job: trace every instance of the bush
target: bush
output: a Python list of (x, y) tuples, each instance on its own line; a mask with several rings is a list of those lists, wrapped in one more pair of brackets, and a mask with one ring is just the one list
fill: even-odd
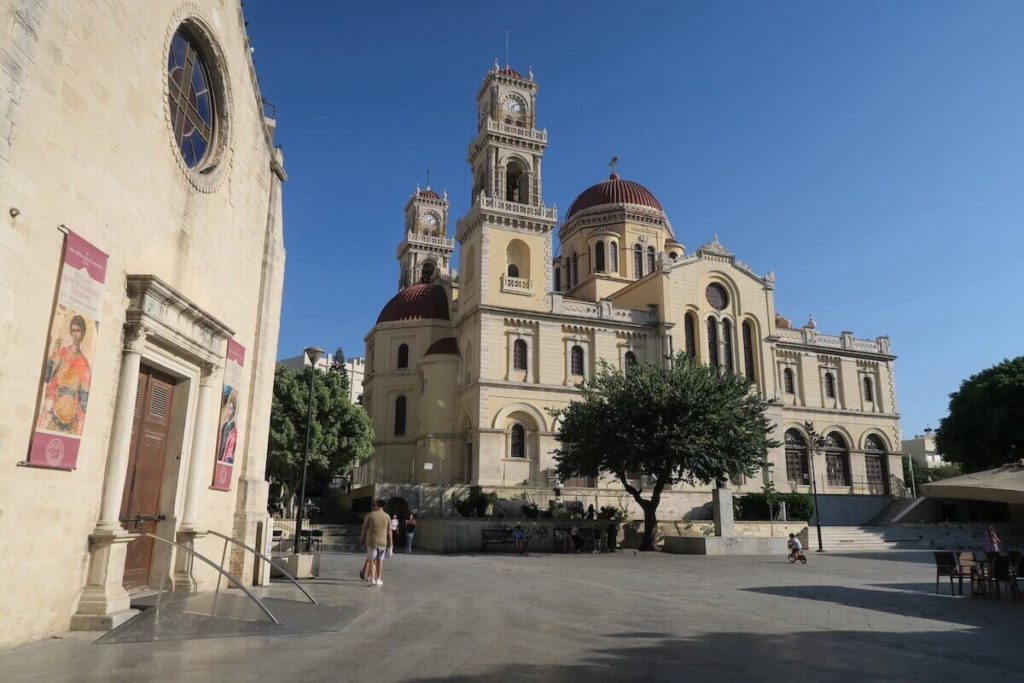
[[(772, 518), (769, 512), (767, 498), (764, 493), (748, 493), (734, 498), (734, 514), (736, 519), (742, 521), (766, 521)], [(814, 515), (814, 506), (812, 497), (806, 494), (794, 493), (776, 493), (775, 496), (779, 502), (785, 502), (788, 520), (807, 521)], [(777, 503), (773, 511), (777, 515), (779, 511)]]
[(471, 486), (466, 497), (459, 500), (455, 503), (456, 510), (464, 517), (485, 517), (488, 509), (497, 499), (496, 493), (485, 494), (480, 486)]

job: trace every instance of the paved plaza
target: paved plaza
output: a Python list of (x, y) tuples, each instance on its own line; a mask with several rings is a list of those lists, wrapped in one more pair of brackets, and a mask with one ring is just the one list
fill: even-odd
[[(934, 595), (934, 571), (930, 554), (913, 552), (811, 555), (806, 567), (775, 557), (708, 558), (624, 551), (605, 555), (398, 555), (386, 563), (383, 587), (367, 587), (356, 576), (362, 557), (354, 554), (324, 555), (324, 574), (309, 587), (322, 602), (357, 614), (341, 630), (298, 635), (228, 637), (119, 644), (96, 644), (97, 634), (74, 633), (0, 653), (3, 681), (190, 681), (375, 681), (772, 680), (794, 673), (804, 680), (1024, 680), (1024, 656), (1019, 646), (1024, 615), (1024, 602), (948, 597)], [(294, 590), (275, 583), (269, 594), (289, 598)]]

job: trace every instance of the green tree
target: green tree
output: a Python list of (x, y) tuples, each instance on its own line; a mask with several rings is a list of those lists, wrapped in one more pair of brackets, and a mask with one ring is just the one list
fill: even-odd
[[(601, 471), (614, 475), (644, 511), (644, 532), (641, 549), (654, 550), (658, 506), (664, 489), (681, 482), (708, 484), (731, 475), (753, 476), (765, 461), (767, 450), (779, 444), (768, 437), (773, 427), (764, 412), (769, 404), (751, 389), (751, 383), (740, 376), (691, 361), (685, 354), (679, 353), (668, 368), (646, 363), (633, 366), (623, 374), (602, 361), (596, 376), (580, 385), (580, 399), (553, 413), (560, 421), (556, 457), (558, 474), (563, 480), (573, 476), (597, 476)], [(649, 485), (636, 488), (628, 474), (645, 475)]]
[(350, 402), (347, 376), (315, 370), (309, 367), (297, 372), (283, 367), (277, 367), (275, 374), (266, 476), (268, 480), (279, 482), (285, 487), (285, 497), (296, 493), (300, 483), (303, 451), (305, 444), (310, 375), (313, 372), (314, 405), (309, 455), (309, 476), (326, 483), (336, 476), (348, 472), (357, 464), (371, 455), (374, 433), (370, 419), (363, 408)]
[(969, 473), (1001, 466), (1013, 458), (1013, 447), (1017, 448), (1018, 457), (1024, 456), (1024, 355), (1001, 363), (972, 376), (961, 383), (959, 390), (950, 394), (949, 415), (941, 420), (936, 441), (936, 449), (949, 461), (960, 464), (965, 472)]
[(339, 346), (331, 358), (331, 360), (329, 368), (330, 372), (341, 375), (345, 378), (346, 382), (349, 382), (348, 373), (345, 364), (346, 360), (343, 349)]

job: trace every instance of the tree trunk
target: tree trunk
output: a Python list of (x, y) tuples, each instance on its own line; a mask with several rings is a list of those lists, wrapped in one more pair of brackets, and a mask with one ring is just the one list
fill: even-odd
[(656, 514), (657, 508), (656, 504), (648, 501), (641, 502), (644, 513), (644, 531), (639, 550), (645, 551), (653, 551), (657, 550), (656, 544), (657, 524), (657, 519)]

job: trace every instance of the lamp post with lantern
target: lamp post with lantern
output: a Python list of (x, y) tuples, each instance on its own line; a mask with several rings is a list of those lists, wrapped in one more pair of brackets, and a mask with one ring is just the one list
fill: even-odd
[(294, 553), (299, 555), (302, 531), (303, 515), (305, 511), (308, 458), (311, 438), (312, 415), (314, 402), (314, 383), (317, 364), (324, 352), (320, 347), (307, 347), (304, 351), (304, 355), (308, 359), (310, 367), (309, 394), (307, 413), (307, 424), (305, 444), (303, 455), (299, 505), (296, 520), (294, 547)]
[(821, 511), (818, 500), (817, 484), (814, 465), (815, 453), (819, 451), (824, 447), (826, 442), (825, 438), (815, 431), (813, 422), (807, 421), (804, 424), (804, 428), (810, 440), (811, 454), (810, 453), (811, 467), (812, 490), (814, 499), (817, 533), (818, 547), (817, 552), (824, 552), (822, 540), (821, 517)]

